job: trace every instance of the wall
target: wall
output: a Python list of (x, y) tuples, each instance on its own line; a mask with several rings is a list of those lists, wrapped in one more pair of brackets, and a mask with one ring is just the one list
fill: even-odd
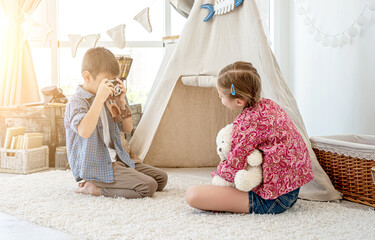
[[(360, 30), (360, 34), (348, 45), (339, 48), (325, 47), (314, 40), (313, 36), (307, 32), (307, 28), (304, 24), (304, 17), (298, 13), (297, 4), (290, 0), (290, 46), (284, 46), (290, 49), (290, 65), (280, 62), (282, 70), (286, 72), (290, 71), (290, 84), (298, 104), (308, 132), (310, 136), (317, 136), (339, 134), (375, 134), (375, 11), (366, 10), (365, 15), (371, 17), (369, 24)], [(323, 32), (334, 33), (341, 32), (353, 23), (359, 15), (367, 1), (363, 0), (316, 0), (312, 1), (304, 1), (316, 24)]]

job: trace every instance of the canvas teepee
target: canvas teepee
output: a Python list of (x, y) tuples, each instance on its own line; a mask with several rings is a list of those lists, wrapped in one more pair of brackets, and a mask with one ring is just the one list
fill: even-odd
[(296, 103), (281, 73), (277, 62), (268, 44), (262, 25), (255, 1), (251, 0), (244, 0), (243, 4), (228, 14), (213, 17), (209, 22), (202, 22), (209, 12), (199, 7), (203, 4), (215, 2), (204, 0), (196, 0), (194, 4), (178, 42), (169, 60), (165, 60), (164, 71), (159, 72), (151, 92), (142, 118), (130, 142), (133, 151), (137, 153), (144, 162), (151, 165), (163, 167), (192, 167), (215, 166), (220, 162), (216, 152), (215, 139), (218, 131), (227, 124), (233, 121), (238, 112), (233, 112), (222, 106), (214, 87), (217, 74), (225, 66), (239, 60), (251, 62), (257, 69), (262, 79), (262, 96), (271, 99), (277, 103), (288, 113), (303, 136), (306, 143), (309, 147), (315, 177), (313, 181), (301, 188), (300, 197), (307, 199), (324, 201), (341, 199), (340, 193), (335, 190), (327, 175), (320, 166), (313, 151)]

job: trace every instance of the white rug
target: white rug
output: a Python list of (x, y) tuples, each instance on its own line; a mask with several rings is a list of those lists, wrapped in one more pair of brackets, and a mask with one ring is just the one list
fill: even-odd
[(70, 171), (51, 171), (28, 175), (24, 175), (1, 179), (0, 186), (0, 211), (43, 226), (48, 227), (90, 239), (213, 239), (375, 239), (375, 210), (350, 209), (339, 204), (312, 202), (299, 200), (291, 210), (279, 215), (264, 215), (216, 213), (195, 210), (187, 205), (184, 195), (188, 186), (208, 183), (209, 179), (202, 177), (189, 177), (174, 173), (169, 175), (169, 182), (164, 192), (158, 192), (151, 198), (130, 200), (122, 198), (113, 199), (75, 194), (76, 185)]

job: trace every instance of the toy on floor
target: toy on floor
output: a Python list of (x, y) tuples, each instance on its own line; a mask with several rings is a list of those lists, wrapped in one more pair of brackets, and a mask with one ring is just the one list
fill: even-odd
[[(247, 163), (246, 169), (241, 170), (237, 172), (235, 176), (234, 183), (229, 182), (217, 175), (213, 176), (212, 183), (213, 185), (224, 186), (228, 186), (235, 187), (240, 190), (246, 192), (251, 190), (262, 182), (262, 169), (261, 165), (263, 160), (262, 153), (256, 148), (247, 158)], [(222, 162), (226, 161), (229, 152), (231, 147), (231, 139), (233, 124), (229, 124), (219, 131), (216, 139), (217, 147), (217, 152)]]

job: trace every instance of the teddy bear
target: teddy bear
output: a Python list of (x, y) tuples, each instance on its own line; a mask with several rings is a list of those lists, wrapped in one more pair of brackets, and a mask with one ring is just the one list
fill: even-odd
[[(235, 187), (240, 190), (247, 192), (251, 190), (262, 182), (262, 169), (261, 165), (263, 160), (262, 153), (256, 148), (247, 158), (247, 163), (246, 169), (240, 170), (235, 174), (234, 183), (229, 182), (217, 175), (213, 176), (212, 183), (213, 185), (224, 186), (228, 186)], [(216, 139), (217, 147), (217, 152), (222, 162), (227, 160), (228, 153), (230, 152), (231, 144), (231, 139), (233, 124), (229, 124), (223, 128), (219, 131)]]

